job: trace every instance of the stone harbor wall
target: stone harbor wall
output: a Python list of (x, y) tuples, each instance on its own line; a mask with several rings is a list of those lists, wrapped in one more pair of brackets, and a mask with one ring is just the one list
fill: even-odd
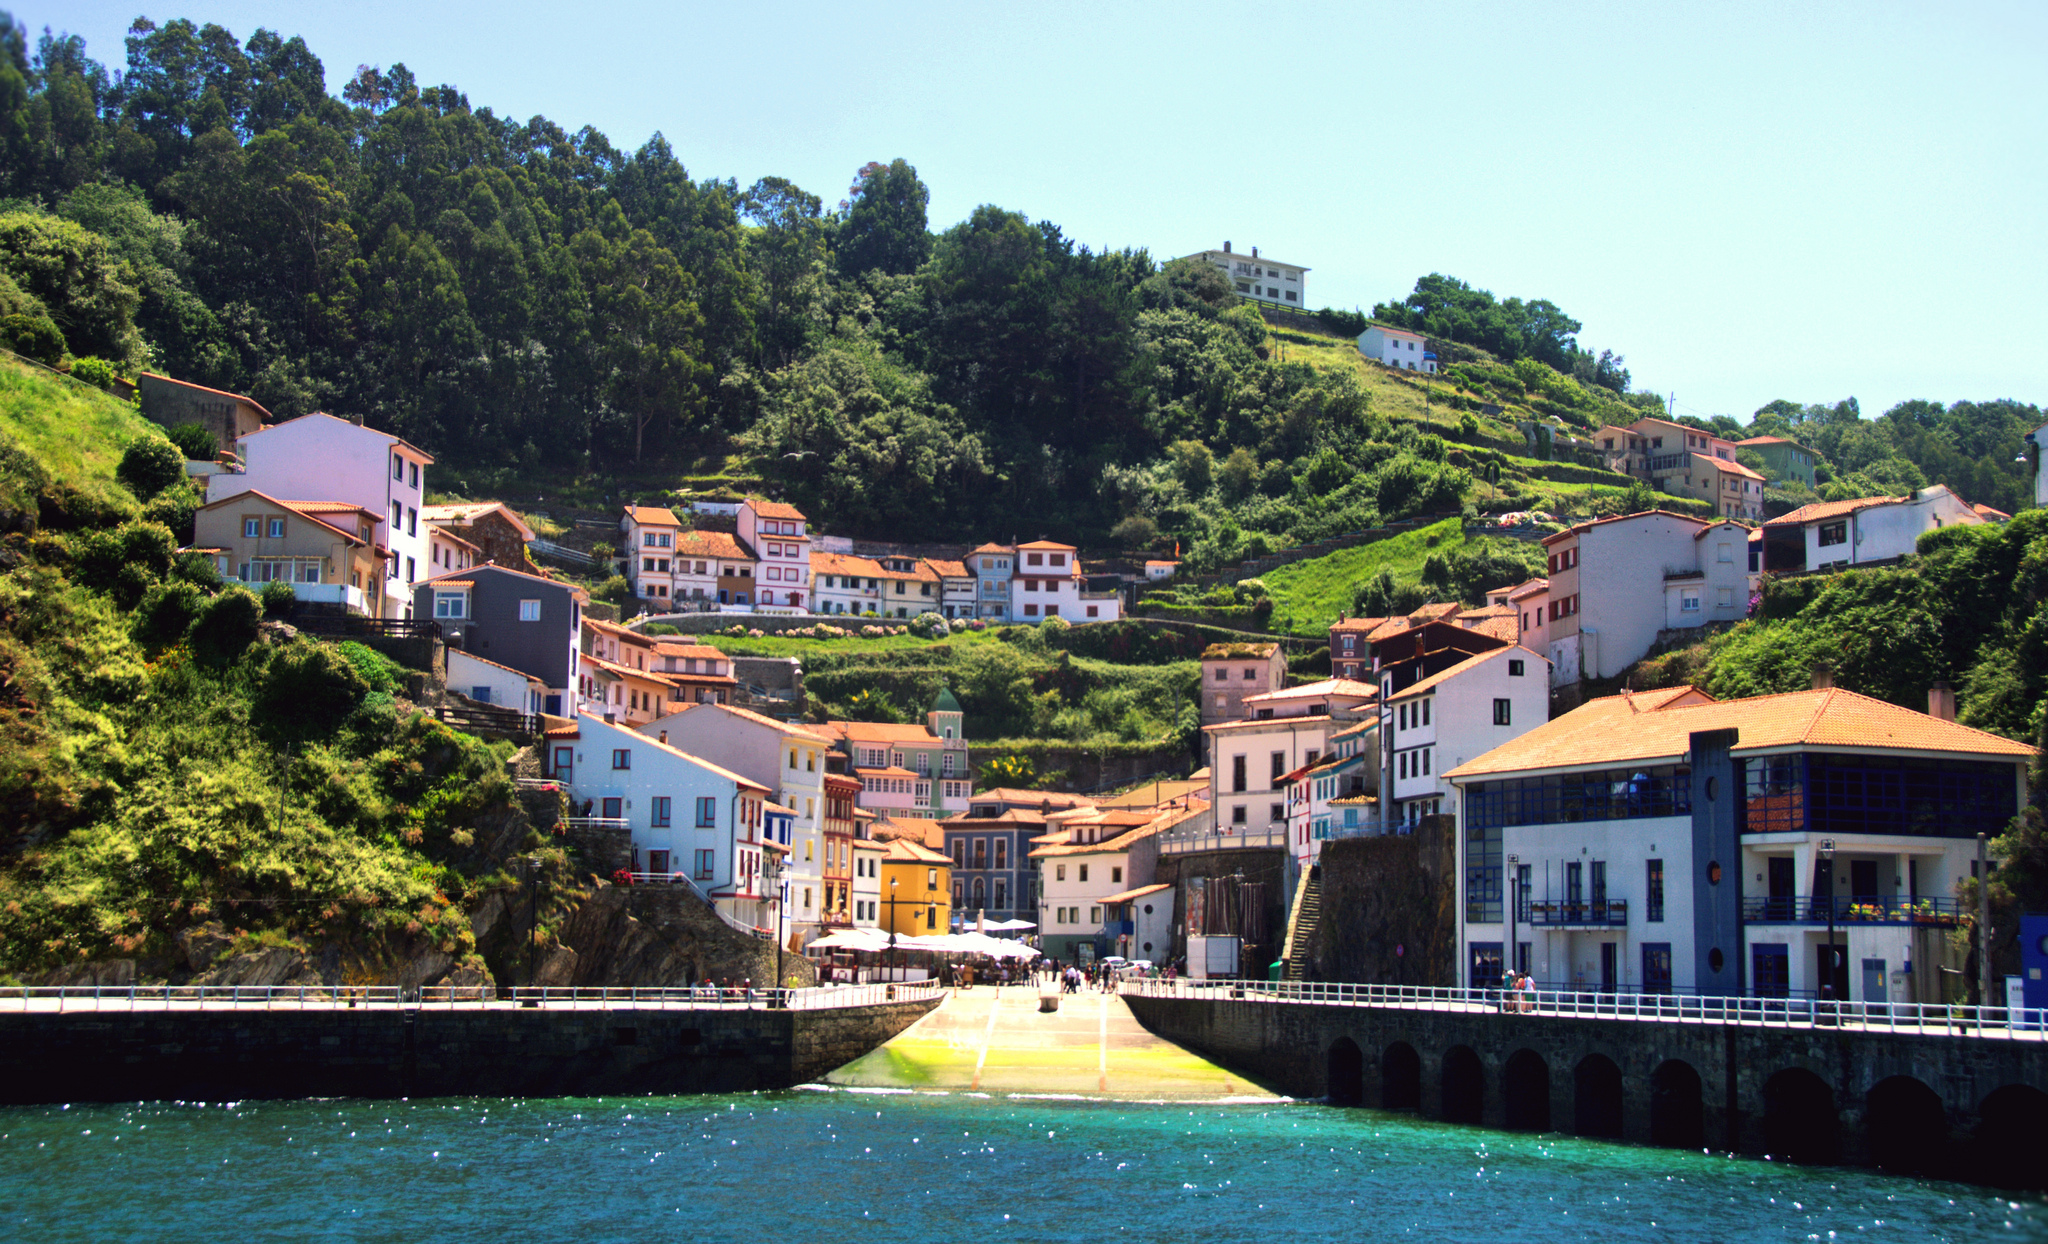
[(1335, 839), (1325, 843), (1321, 853), (1321, 915), (1303, 950), (1308, 980), (1443, 986), (1458, 984), (1456, 929), (1456, 849), (1452, 817), (1425, 820), (1412, 834)]

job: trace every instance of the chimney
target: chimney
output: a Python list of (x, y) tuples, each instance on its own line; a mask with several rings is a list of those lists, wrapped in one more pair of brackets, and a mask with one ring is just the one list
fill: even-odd
[(1811, 678), (1812, 690), (1825, 690), (1835, 687), (1834, 672), (1831, 665), (1821, 662), (1813, 667)]
[(1232, 243), (1228, 240), (1226, 240), (1223, 245), (1223, 250), (1225, 254), (1230, 254), (1232, 251)]
[(1251, 248), (1251, 255), (1254, 259), (1258, 257), (1258, 247), (1255, 246)]
[(1956, 721), (1956, 709), (1955, 694), (1950, 684), (1946, 681), (1935, 681), (1928, 691), (1928, 714), (1932, 717), (1951, 722)]

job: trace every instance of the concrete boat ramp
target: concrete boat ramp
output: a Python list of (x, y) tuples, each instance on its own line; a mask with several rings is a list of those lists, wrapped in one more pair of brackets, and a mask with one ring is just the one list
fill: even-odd
[(1110, 1100), (1274, 1100), (1271, 1094), (1240, 1076), (1146, 1031), (1118, 995), (1095, 992), (1061, 995), (1057, 1012), (1043, 1013), (1036, 984), (952, 989), (942, 1004), (875, 1051), (823, 1077), (826, 1084), (842, 1088), (987, 1093), (991, 1095), (1069, 1096)]

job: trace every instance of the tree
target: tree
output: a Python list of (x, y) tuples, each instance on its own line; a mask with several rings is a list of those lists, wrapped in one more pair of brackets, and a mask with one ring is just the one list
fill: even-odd
[(1218, 473), (1220, 487), (1226, 500), (1235, 503), (1242, 500), (1248, 494), (1259, 467), (1258, 458), (1249, 449), (1240, 446), (1232, 452), (1222, 465)]
[(68, 349), (73, 355), (102, 357), (128, 365), (141, 360), (142, 342), (133, 322), (140, 297), (102, 237), (66, 220), (34, 212), (18, 211), (0, 215), (0, 272), (10, 277), (19, 290), (37, 300), (64, 335)]
[(1151, 548), (1158, 539), (1158, 525), (1147, 516), (1132, 514), (1121, 520), (1111, 532), (1111, 539), (1123, 548), (1146, 550)]
[(1213, 481), (1214, 458), (1210, 449), (1199, 441), (1183, 440), (1171, 446), (1169, 452), (1174, 464), (1174, 468), (1183, 486), (1191, 496), (1200, 497), (1208, 493)]
[(900, 157), (886, 165), (871, 161), (858, 171), (847, 202), (840, 204), (845, 214), (837, 232), (836, 247), (839, 270), (855, 275), (876, 270), (893, 276), (914, 272), (930, 257), (932, 246), (927, 214), (930, 193), (913, 167)]

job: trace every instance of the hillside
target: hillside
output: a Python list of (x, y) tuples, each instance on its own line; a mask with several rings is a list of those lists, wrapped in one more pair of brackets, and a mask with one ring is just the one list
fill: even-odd
[(501, 867), (507, 850), (538, 849), (561, 871), (561, 849), (532, 836), (505, 772), (510, 749), (451, 732), (405, 703), (408, 674), (366, 647), (320, 645), (265, 624), (263, 603), (244, 589), (223, 584), (205, 557), (176, 558), (169, 529), (139, 516), (160, 510), (119, 481), (120, 446), (158, 440), (127, 406), (64, 380), (13, 365), (0, 370), (0, 460), (7, 488), (0, 507), (0, 775), (0, 978), (70, 979), (86, 965), (121, 959), (146, 978), (279, 981), (325, 956), (325, 973), (353, 981), (432, 980), (460, 970), (477, 980), (484, 964), (468, 918), (472, 907), (508, 880)]

